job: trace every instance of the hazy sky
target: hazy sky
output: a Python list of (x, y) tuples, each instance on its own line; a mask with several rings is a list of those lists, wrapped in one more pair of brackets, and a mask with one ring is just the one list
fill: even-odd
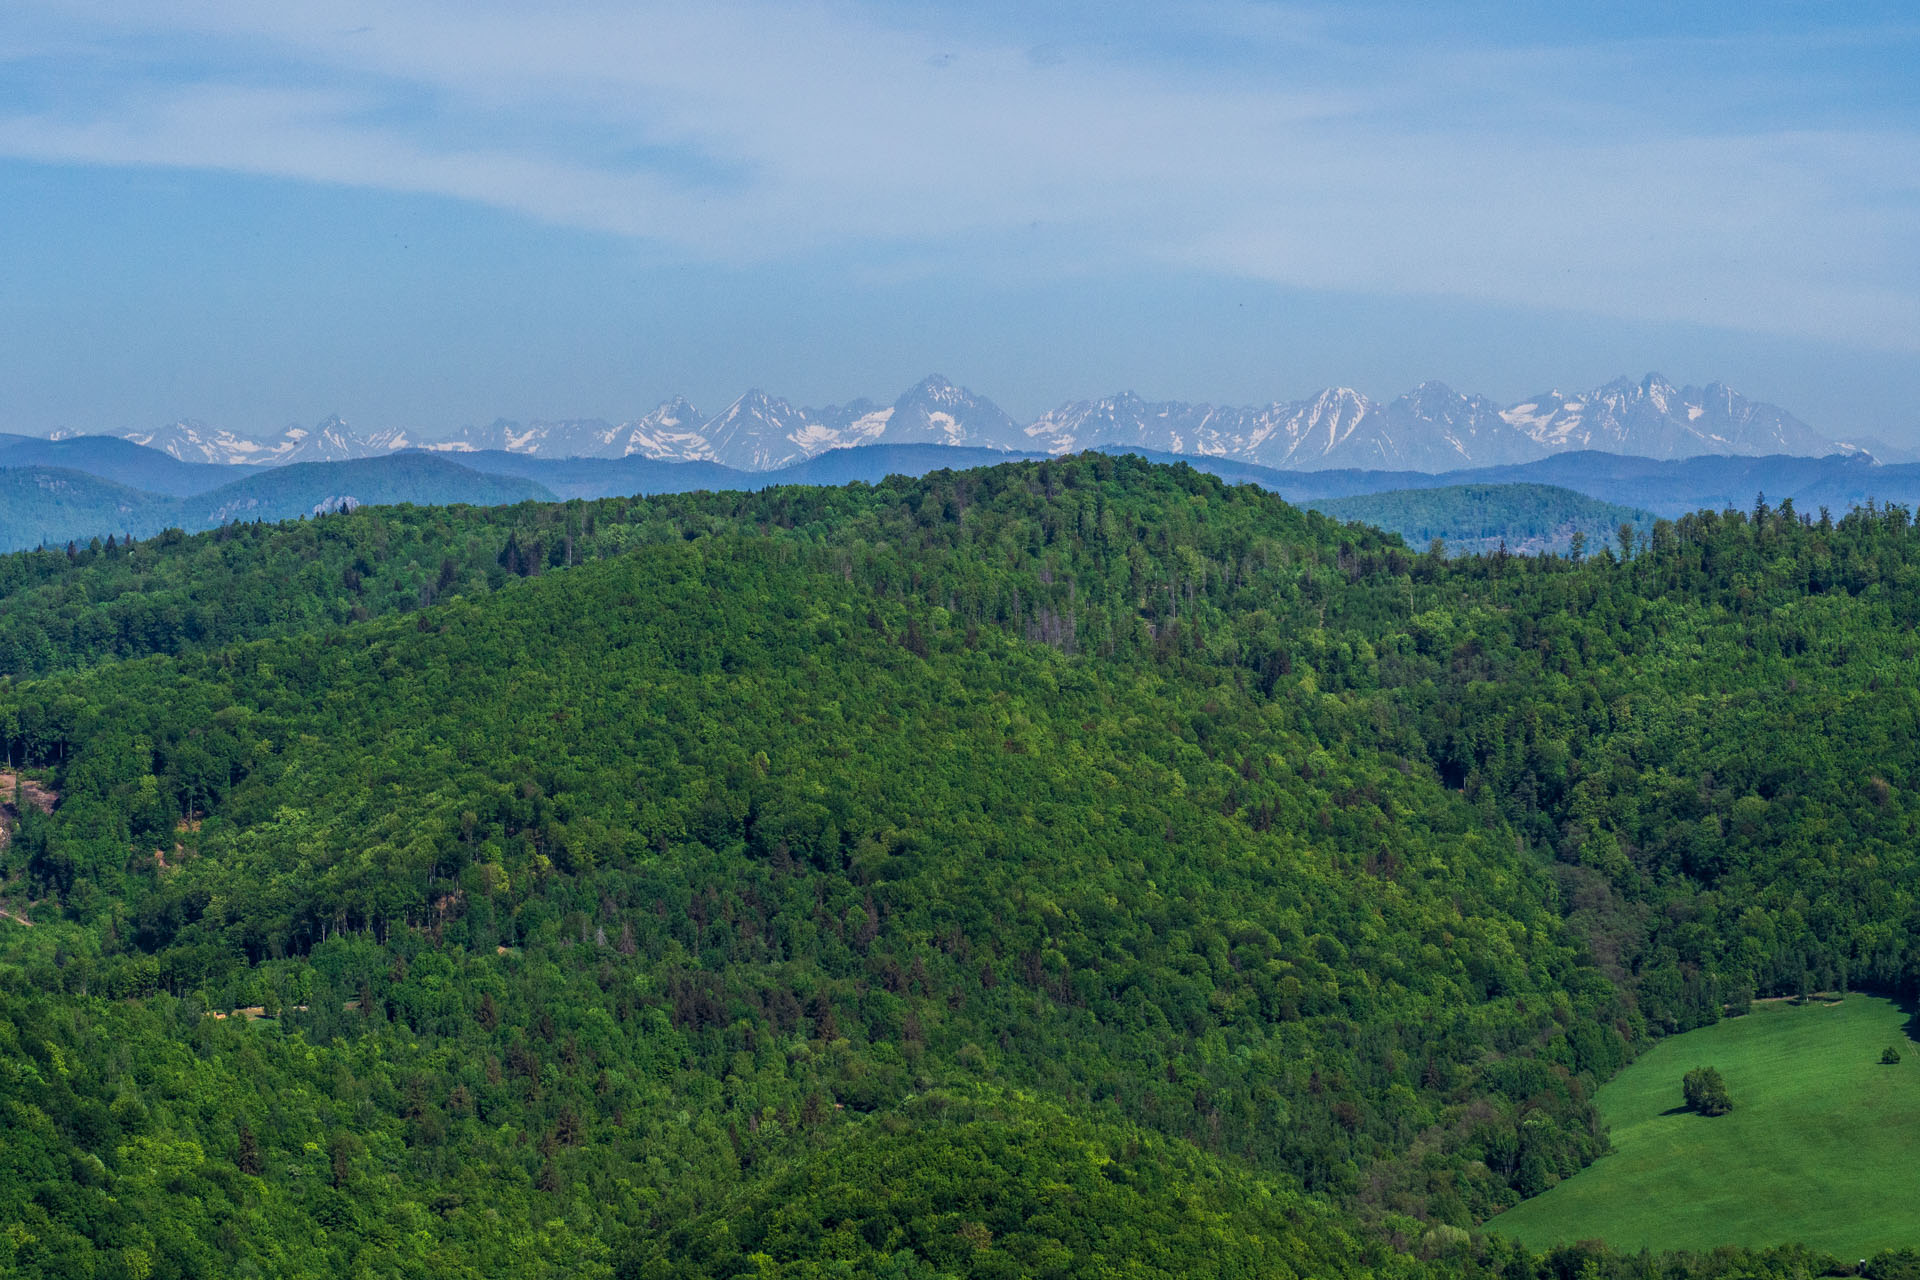
[(341, 412), (357, 425), (437, 433), (493, 417), (636, 416), (676, 392), (711, 412), (751, 385), (811, 403), (892, 395), (936, 369), (1028, 417), (1064, 399), (1133, 389), (1146, 396), (1248, 402), (1293, 398), (1334, 383), (1389, 397), (1430, 376), (1504, 400), (1658, 369), (1678, 381), (1725, 380), (1837, 434), (1920, 439), (1920, 27), (1911, 4), (1793, 0), (1694, 3), (1064, 4), (496, 4), (483, 0), (10, 0), (0, 11), (0, 430), (109, 429), (197, 417), (252, 433)]

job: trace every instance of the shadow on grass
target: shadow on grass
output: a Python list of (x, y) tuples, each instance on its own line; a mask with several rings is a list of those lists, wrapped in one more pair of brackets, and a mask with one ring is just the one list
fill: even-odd
[[(1849, 993), (1890, 999), (1907, 1017), (1901, 1028), (1910, 1042), (1920, 1045), (1920, 995), (1905, 992), (1879, 984), (1871, 984), (1852, 988)], [(1792, 1002), (1797, 1006), (1813, 1002), (1804, 997), (1799, 997)]]

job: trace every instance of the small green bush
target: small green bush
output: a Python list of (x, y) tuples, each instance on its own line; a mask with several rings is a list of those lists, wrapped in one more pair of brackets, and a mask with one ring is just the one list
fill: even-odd
[(1902, 1056), (1897, 1047), (1890, 1045), (1883, 1052), (1880, 1059), (1881, 1065), (1897, 1065), (1901, 1060)]
[(1724, 1115), (1732, 1110), (1733, 1106), (1724, 1081), (1717, 1069), (1710, 1067), (1700, 1067), (1686, 1073), (1683, 1079), (1683, 1095), (1687, 1107), (1703, 1115), (1710, 1116)]

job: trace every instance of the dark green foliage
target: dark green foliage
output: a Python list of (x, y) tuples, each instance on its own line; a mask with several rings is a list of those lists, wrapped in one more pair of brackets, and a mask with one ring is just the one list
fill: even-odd
[(1870, 1280), (1920, 1280), (1920, 1252), (1913, 1249), (1903, 1249), (1883, 1253), (1870, 1260), (1860, 1273)]
[(1723, 1116), (1734, 1108), (1723, 1078), (1716, 1068), (1700, 1067), (1686, 1072), (1683, 1081), (1683, 1094), (1685, 1105), (1692, 1110), (1706, 1116)]
[(1898, 1065), (1902, 1059), (1902, 1055), (1897, 1047), (1890, 1045), (1884, 1049), (1880, 1059), (1881, 1065)]
[[(1648, 1036), (1713, 1021), (1726, 1003), (1803, 984), (1911, 985), (1910, 876), (1920, 703), (1898, 675), (1910, 661), (1920, 537), (1886, 512), (1815, 526), (1778, 511), (1660, 524), (1632, 559), (1436, 558), (1185, 470), (1096, 456), (861, 486), (489, 509), (380, 510), (0, 564), (0, 751), (61, 802), (49, 816), (25, 805), (0, 860), (6, 900), (36, 927), (0, 922), (0, 1105), (12, 1108), (0, 1205), (15, 1205), (12, 1266), (30, 1276), (150, 1265), (153, 1274), (740, 1274), (754, 1268), (884, 1275), (1175, 1273), (1203, 1252), (1251, 1274), (1545, 1274), (1464, 1229), (1571, 1174), (1605, 1149), (1591, 1094)], [(1585, 1252), (1540, 1264), (1563, 1276), (1629, 1264)], [(1751, 1274), (1790, 1273), (1799, 1259), (1751, 1255)]]

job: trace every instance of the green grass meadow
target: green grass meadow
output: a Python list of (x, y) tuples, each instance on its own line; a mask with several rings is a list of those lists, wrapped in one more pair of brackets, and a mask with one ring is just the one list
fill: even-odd
[[(1703, 1249), (1725, 1244), (1759, 1246), (1797, 1241), (1849, 1261), (1884, 1249), (1920, 1246), (1920, 1046), (1908, 1040), (1906, 1014), (1890, 1001), (1851, 994), (1837, 1005), (1757, 1004), (1754, 1013), (1661, 1042), (1604, 1087), (1598, 1097), (1615, 1149), (1583, 1172), (1488, 1222), (1487, 1228), (1537, 1248), (1597, 1238), (1621, 1250)], [(1711, 1119), (1682, 1111), (1681, 1077), (1695, 1066), (1714, 1066), (1724, 1075), (1736, 1109)], [(1904, 1056), (1898, 1065), (1880, 1065), (1881, 1052), (1891, 1044)]]

